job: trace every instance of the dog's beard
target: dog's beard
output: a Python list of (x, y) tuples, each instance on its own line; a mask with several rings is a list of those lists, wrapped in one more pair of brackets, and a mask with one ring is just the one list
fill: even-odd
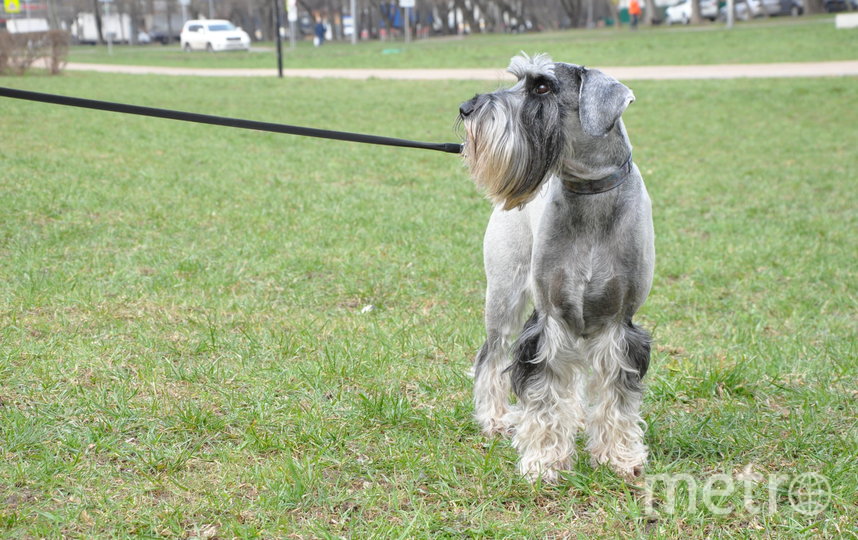
[(534, 110), (511, 108), (509, 103), (505, 103), (494, 97), (481, 106), (478, 112), (464, 121), (466, 136), (463, 154), (475, 183), (483, 189), (491, 200), (497, 204), (502, 204), (505, 210), (523, 206), (532, 200), (540, 186), (553, 170), (557, 161), (557, 149), (561, 143), (560, 133), (549, 132), (545, 127), (542, 107)]

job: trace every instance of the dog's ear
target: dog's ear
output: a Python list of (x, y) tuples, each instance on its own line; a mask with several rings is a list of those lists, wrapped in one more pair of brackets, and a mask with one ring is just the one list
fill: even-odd
[(630, 89), (613, 78), (598, 70), (582, 68), (581, 75), (581, 84), (579, 96), (579, 117), (583, 129), (589, 136), (602, 137), (609, 132), (631, 102), (635, 100), (634, 95)]

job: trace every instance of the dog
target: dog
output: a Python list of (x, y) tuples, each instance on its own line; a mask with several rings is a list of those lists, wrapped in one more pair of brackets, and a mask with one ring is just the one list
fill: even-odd
[(606, 464), (624, 477), (640, 477), (648, 456), (640, 410), (643, 391), (642, 380), (649, 366), (651, 339), (649, 333), (631, 321), (650, 293), (655, 260), (651, 203), (641, 175), (631, 156), (632, 149), (621, 116), (635, 97), (629, 88), (599, 70), (553, 61), (545, 53), (531, 57), (523, 53), (511, 59), (508, 69), (518, 80), (513, 87), (477, 96), (461, 104), (459, 117), (466, 133), (462, 156), (474, 180), (495, 204), (484, 238), (484, 259), (487, 282), (485, 306), (486, 339), (476, 356), (473, 369), (475, 417), (485, 434), (509, 434), (519, 455), (518, 470), (531, 481), (557, 482), (560, 471), (571, 469), (577, 431), (585, 431), (592, 465)]

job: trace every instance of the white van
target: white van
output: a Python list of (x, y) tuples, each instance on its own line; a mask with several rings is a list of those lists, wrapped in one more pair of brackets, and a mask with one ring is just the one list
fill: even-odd
[(6, 29), (11, 33), (20, 33), (43, 32), (49, 31), (48, 19), (38, 18), (22, 18), (20, 19), (10, 19), (6, 21)]
[(199, 50), (206, 50), (210, 52), (230, 50), (250, 50), (250, 38), (248, 34), (227, 20), (205, 19), (207, 20), (188, 20), (184, 25), (180, 35), (181, 46), (184, 51)]

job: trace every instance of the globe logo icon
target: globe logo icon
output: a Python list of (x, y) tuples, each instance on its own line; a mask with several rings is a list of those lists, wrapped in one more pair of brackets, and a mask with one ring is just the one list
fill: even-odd
[(831, 497), (831, 487), (827, 478), (821, 474), (811, 472), (801, 474), (795, 477), (789, 485), (788, 494), (790, 503), (793, 509), (802, 514), (812, 516), (819, 514), (827, 508)]

